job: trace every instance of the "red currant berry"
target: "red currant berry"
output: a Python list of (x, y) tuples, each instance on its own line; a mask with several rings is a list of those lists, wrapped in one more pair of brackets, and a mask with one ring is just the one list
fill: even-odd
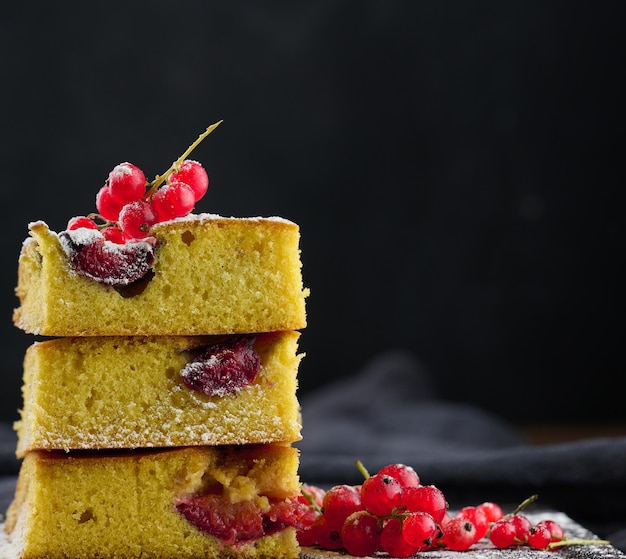
[(312, 528), (315, 532), (317, 537), (317, 543), (321, 548), (329, 550), (336, 550), (341, 549), (343, 545), (340, 532), (336, 530), (330, 530), (326, 522), (326, 517), (322, 514), (320, 514), (313, 524)]
[(157, 190), (152, 197), (152, 202), (158, 216), (158, 221), (164, 221), (185, 216), (190, 213), (195, 204), (194, 194), (191, 188), (187, 184), (180, 182), (172, 182)]
[(380, 546), (382, 550), (386, 552), (391, 556), (395, 558), (403, 558), (412, 556), (418, 551), (418, 547), (407, 542), (402, 533), (402, 522), (398, 517), (393, 517), (385, 521), (380, 536)]
[(502, 509), (498, 504), (491, 502), (485, 502), (476, 507), (481, 509), (485, 513), (488, 523), (493, 523), (499, 520), (503, 517), (503, 513)]
[(495, 547), (502, 549), (511, 547), (517, 545), (516, 536), (516, 528), (512, 522), (508, 519), (503, 518), (491, 525), (490, 532), (490, 540)]
[(322, 509), (329, 529), (340, 531), (347, 517), (353, 513), (364, 509), (361, 500), (361, 495), (359, 489), (349, 485), (337, 485), (330, 488), (324, 495)]
[(378, 473), (381, 474), (388, 475), (398, 480), (399, 483), (404, 487), (415, 487), (419, 486), (420, 482), (419, 476), (412, 467), (402, 464), (390, 464), (380, 469)]
[(318, 536), (315, 521), (309, 526), (299, 528), (296, 532), (297, 539), (299, 544), (306, 547), (316, 545), (318, 542)]
[(402, 534), (406, 541), (413, 546), (417, 547), (419, 551), (426, 550), (432, 547), (433, 543), (439, 534), (439, 528), (437, 524), (429, 514), (422, 512), (413, 512), (404, 518), (402, 525)]
[(533, 527), (529, 530), (528, 538), (528, 545), (534, 549), (547, 549), (552, 540), (550, 529), (544, 525), (543, 527), (538, 525)]
[(469, 520), (460, 516), (454, 516), (443, 528), (443, 543), (450, 549), (456, 551), (463, 551), (470, 548), (476, 540), (476, 529), (473, 523)]
[(313, 546), (317, 544), (317, 538), (314, 530), (310, 527), (297, 530), (296, 535), (297, 540), (299, 545), (303, 547), (308, 547)]
[(361, 557), (371, 555), (380, 549), (380, 527), (378, 518), (365, 510), (361, 510), (353, 513), (346, 519), (341, 531), (341, 537), (344, 547), (350, 555)]
[(119, 215), (119, 225), (126, 238), (142, 239), (148, 236), (150, 229), (157, 221), (157, 216), (152, 204), (142, 200), (138, 200), (125, 205), (122, 209)]
[(563, 529), (556, 521), (548, 519), (538, 522), (537, 525), (539, 528), (545, 526), (550, 532), (552, 541), (562, 541), (565, 537)]
[(516, 514), (509, 519), (515, 528), (516, 532), (515, 536), (518, 543), (522, 544), (527, 542), (529, 533), (532, 525), (526, 516), (520, 514)]
[(126, 162), (118, 165), (110, 172), (108, 179), (108, 183), (111, 196), (115, 201), (121, 204), (126, 204), (141, 199), (145, 193), (146, 183), (146, 179), (144, 173), (137, 167), (130, 163)]
[(126, 238), (120, 228), (116, 226), (110, 226), (102, 229), (101, 232), (105, 239), (114, 243), (119, 244), (123, 244), (126, 242)]
[(74, 230), (79, 228), (96, 229), (98, 228), (96, 223), (91, 219), (85, 216), (77, 216), (71, 218), (68, 222), (66, 230)]
[(113, 199), (110, 193), (109, 187), (105, 184), (99, 191), (96, 196), (96, 207), (100, 215), (105, 219), (112, 222), (117, 222), (119, 217), (120, 212), (124, 204), (120, 203)]
[(441, 523), (447, 511), (448, 504), (442, 491), (433, 485), (424, 486), (424, 484), (414, 488), (410, 487), (404, 489), (401, 502), (401, 506), (406, 508), (409, 512), (419, 511), (429, 513), (437, 523)]
[(483, 509), (473, 506), (462, 507), (456, 515), (469, 520), (470, 520), (476, 529), (476, 542), (485, 536), (489, 529), (489, 522)]
[(388, 516), (400, 505), (402, 496), (402, 487), (396, 479), (388, 475), (382, 474), (375, 474), (364, 481), (361, 488), (361, 498), (364, 508), (376, 516)]
[(194, 194), (195, 203), (202, 198), (208, 190), (209, 180), (207, 173), (199, 162), (191, 160), (185, 160), (180, 165), (177, 171), (174, 172), (170, 175), (169, 182), (183, 182), (190, 186)]

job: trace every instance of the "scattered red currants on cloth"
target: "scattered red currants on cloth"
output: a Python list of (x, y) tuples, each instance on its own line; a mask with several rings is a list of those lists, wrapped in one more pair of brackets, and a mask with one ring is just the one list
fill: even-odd
[(526, 546), (533, 549), (550, 550), (566, 545), (579, 544), (607, 544), (605, 540), (568, 539), (559, 524), (553, 520), (541, 520), (534, 525), (521, 512), (538, 497), (529, 497), (512, 512), (505, 515), (500, 505), (489, 501), (473, 506), (466, 506), (451, 516), (443, 491), (433, 485), (423, 485), (414, 469), (404, 464), (389, 464), (371, 476), (361, 463), (356, 462), (365, 479), (361, 485), (338, 485), (327, 490), (308, 484), (303, 485), (303, 498), (309, 505), (311, 512), (308, 523), (297, 530), (298, 542), (304, 546), (316, 546), (322, 549), (343, 550), (356, 557), (364, 557), (381, 552), (395, 558), (411, 557), (422, 551), (442, 550), (465, 551), (481, 540), (498, 549)]

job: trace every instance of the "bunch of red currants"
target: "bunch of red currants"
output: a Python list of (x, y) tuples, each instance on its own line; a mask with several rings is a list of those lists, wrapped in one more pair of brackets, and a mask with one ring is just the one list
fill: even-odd
[[(197, 201), (201, 199), (207, 191), (209, 182), (208, 175), (200, 163), (192, 160), (185, 160), (168, 177), (167, 183), (156, 189), (152, 188), (141, 169), (128, 162), (119, 164), (111, 171), (105, 184), (98, 192), (96, 198), (96, 206), (99, 216), (109, 223), (100, 231), (106, 239), (118, 243), (123, 243), (127, 240), (144, 238), (149, 235), (150, 229), (156, 223), (188, 215), (193, 209)], [(98, 225), (91, 217), (79, 216), (71, 219), (66, 229), (71, 230), (83, 227), (91, 229), (98, 229)]]
[[(143, 239), (149, 236), (150, 230), (154, 224), (188, 215), (207, 191), (209, 183), (207, 172), (199, 162), (187, 158), (191, 151), (219, 125), (221, 120), (206, 129), (171, 166), (164, 174), (149, 182), (141, 169), (131, 163), (125, 162), (114, 167), (107, 179), (96, 195), (96, 206), (98, 213), (87, 216), (77, 216), (69, 220), (67, 227), (69, 231), (81, 228), (98, 229), (106, 240), (121, 244), (132, 239)], [(96, 220), (105, 222), (98, 224)]]
[(447, 501), (442, 491), (433, 485), (423, 485), (414, 469), (404, 464), (389, 464), (371, 476), (359, 465), (366, 478), (361, 485), (336, 485), (325, 491), (319, 487), (304, 484), (303, 497), (315, 512), (311, 523), (298, 531), (298, 540), (302, 546), (315, 546), (330, 550), (345, 550), (353, 556), (367, 556), (382, 551), (395, 558), (409, 557), (421, 551), (440, 549), (459, 551), (467, 550), (484, 538), (488, 538), (494, 547), (503, 548), (526, 545), (536, 549), (550, 549), (566, 541), (561, 526), (552, 520), (543, 520), (534, 525), (518, 510), (506, 516), (497, 503), (485, 502), (476, 506), (466, 506), (453, 515), (449, 513)]

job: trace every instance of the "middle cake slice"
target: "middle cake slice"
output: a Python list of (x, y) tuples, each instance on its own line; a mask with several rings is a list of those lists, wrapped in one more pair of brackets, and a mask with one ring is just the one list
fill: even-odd
[(302, 355), (298, 353), (298, 331), (287, 331), (240, 336), (70, 337), (37, 342), (28, 348), (24, 362), (23, 407), (17, 427), (18, 437), (17, 456), (22, 457), (30, 450), (169, 447), (181, 446), (250, 444), (300, 440), (301, 422), (299, 404), (296, 395), (298, 368)]

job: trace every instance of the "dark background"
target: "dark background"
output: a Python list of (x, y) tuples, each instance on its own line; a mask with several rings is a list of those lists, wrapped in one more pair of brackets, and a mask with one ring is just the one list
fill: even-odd
[(624, 66), (623, 3), (510, 2), (325, 0), (313, 2), (31, 2), (4, 6), (0, 18), (1, 205), (3, 216), (1, 296), (2, 420), (14, 420), (19, 406), (22, 354), (33, 339), (11, 326), (17, 258), (29, 221), (42, 218), (54, 229), (63, 230), (69, 217), (94, 211), (94, 196), (113, 166), (128, 159), (152, 177), (163, 171), (207, 125), (224, 118), (222, 126), (193, 153), (208, 169), (212, 185), (196, 210), (237, 216), (280, 215), (300, 223), (305, 282), (312, 292), (308, 302), (309, 325), (302, 337), (301, 393), (305, 394), (334, 378), (356, 374), (370, 359), (387, 350), (408, 349), (428, 368), (442, 398), (473, 403), (514, 422), (603, 423), (626, 422), (626, 407), (616, 383), (624, 372), (622, 287), (617, 275), (623, 260), (623, 85)]

